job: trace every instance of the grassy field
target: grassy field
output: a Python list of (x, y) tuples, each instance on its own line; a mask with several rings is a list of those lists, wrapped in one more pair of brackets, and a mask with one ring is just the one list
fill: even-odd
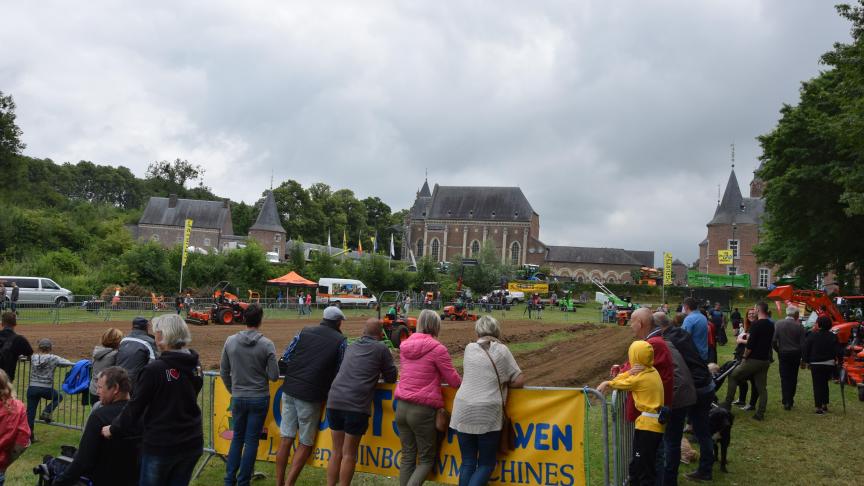
[[(810, 485), (858, 485), (860, 454), (854, 445), (850, 447), (847, 442), (864, 436), (864, 403), (858, 401), (854, 389), (846, 386), (846, 409), (844, 413), (837, 385), (831, 385), (831, 412), (822, 416), (813, 413), (811, 381), (809, 371), (800, 372), (795, 408), (791, 411), (783, 410), (780, 403), (779, 377), (776, 362), (769, 371), (768, 390), (769, 399), (766, 421), (758, 422), (751, 419), (752, 412), (734, 410), (735, 419), (729, 456), (729, 474), (724, 474), (715, 466), (714, 485), (760, 485), (777, 484)], [(57, 454), (60, 444), (77, 444), (79, 435), (77, 431), (48, 426), (40, 423), (36, 426), (40, 441), (33, 445), (7, 472), (7, 485), (28, 485), (36, 483), (31, 469), (40, 462), (43, 454)], [(586, 445), (592, 486), (602, 484), (602, 451), (600, 407), (595, 404), (590, 410)], [(545, 311), (542, 322), (551, 323), (596, 321), (599, 314), (592, 308), (582, 308), (576, 313), (566, 314), (555, 311)], [(218, 457), (212, 459), (201, 476), (194, 484), (202, 486), (221, 483), (224, 465)], [(515, 344), (520, 352), (542, 349), (568, 337), (564, 333), (552, 333), (541, 341)], [(358, 474), (354, 484), (369, 485), (398, 485), (397, 479)], [(299, 484), (316, 485), (324, 483), (323, 470), (308, 467), (304, 471)], [(258, 463), (256, 469), (268, 477), (266, 484), (272, 483), (274, 465), (270, 463)], [(731, 346), (719, 347), (721, 363), (731, 357)], [(522, 310), (518, 308), (505, 314), (505, 318), (522, 318)], [(682, 474), (695, 468), (695, 464), (681, 466)], [(719, 392), (721, 400), (725, 393), (725, 386)], [(681, 484), (690, 484), (682, 475)]]

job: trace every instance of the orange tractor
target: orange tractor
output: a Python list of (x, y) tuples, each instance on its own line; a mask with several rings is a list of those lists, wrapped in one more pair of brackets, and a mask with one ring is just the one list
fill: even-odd
[(230, 283), (226, 281), (221, 281), (213, 289), (213, 303), (207, 309), (201, 310), (189, 310), (186, 320), (189, 324), (206, 325), (210, 323), (227, 325), (234, 323), (243, 323), (245, 310), (249, 307), (249, 303), (239, 301), (237, 295), (228, 291)]
[(464, 321), (476, 321), (479, 316), (475, 314), (468, 313), (465, 303), (465, 293), (462, 288), (463, 282), (463, 278), (465, 266), (474, 266), (478, 264), (477, 259), (463, 259), (460, 271), (460, 275), (457, 282), (456, 297), (453, 304), (444, 307), (441, 316), (441, 321), (446, 319)]
[[(776, 302), (779, 310), (780, 302), (791, 304), (816, 312), (818, 316), (828, 316), (833, 323), (831, 332), (837, 335), (838, 343), (844, 347), (841, 383), (856, 386), (859, 400), (864, 401), (864, 323), (854, 320), (847, 320), (836, 306), (833, 300), (821, 291), (796, 289), (790, 285), (777, 286), (767, 296)], [(861, 302), (864, 297), (842, 297), (846, 301)]]
[[(399, 315), (399, 310), (404, 300), (403, 294), (398, 291), (384, 291), (378, 297), (378, 318), (383, 328), (385, 339), (389, 341), (394, 348), (399, 348), (401, 343), (416, 331), (417, 318)], [(381, 308), (386, 306), (388, 310), (386, 314), (382, 317), (381, 312)]]

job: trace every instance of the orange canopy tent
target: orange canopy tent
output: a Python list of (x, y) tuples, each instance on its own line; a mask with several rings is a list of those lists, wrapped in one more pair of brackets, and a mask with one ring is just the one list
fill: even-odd
[(317, 282), (311, 281), (306, 279), (295, 272), (293, 270), (287, 274), (277, 278), (268, 281), (267, 284), (273, 285), (291, 287), (316, 287), (318, 286)]

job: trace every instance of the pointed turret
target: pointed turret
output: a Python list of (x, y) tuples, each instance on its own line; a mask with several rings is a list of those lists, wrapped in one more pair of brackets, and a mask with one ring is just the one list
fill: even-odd
[(266, 193), (265, 199), (255, 223), (249, 230), (266, 231), (275, 232), (284, 234), (287, 232), (282, 225), (279, 216), (274, 195), (272, 190)]
[(418, 192), (418, 197), (431, 197), (432, 193), (431, 195), (430, 189), (428, 184), (428, 180), (424, 180), (424, 183), (419, 193)]

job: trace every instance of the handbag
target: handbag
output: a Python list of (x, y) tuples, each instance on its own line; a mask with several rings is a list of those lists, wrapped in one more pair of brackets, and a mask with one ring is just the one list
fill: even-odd
[(501, 397), (502, 415), (502, 423), (501, 432), (499, 437), (498, 452), (501, 454), (506, 454), (515, 449), (516, 439), (516, 434), (512, 422), (506, 412), (506, 401), (503, 392), (503, 385), (500, 380), (500, 376), (496, 367), (494, 360), (488, 350), (480, 344), (481, 349), (483, 349), (492, 364), (495, 373), (499, 391)]
[(436, 412), (435, 423), (435, 427), (437, 431), (441, 433), (445, 433), (448, 431), (451, 415), (445, 408), (439, 408)]

